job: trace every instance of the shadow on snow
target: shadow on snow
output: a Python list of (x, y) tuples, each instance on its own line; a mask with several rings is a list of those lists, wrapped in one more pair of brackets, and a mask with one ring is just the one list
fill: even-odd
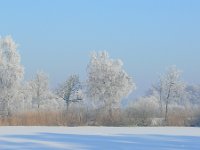
[(190, 136), (179, 136), (157, 135), (114, 135), (110, 136), (100, 135), (85, 135), (67, 134), (45, 133), (39, 133), (35, 135), (12, 135), (0, 136), (0, 150), (10, 150), (14, 149), (27, 150), (39, 150), (37, 149), (46, 150), (54, 150), (54, 149), (58, 150), (79, 149), (94, 149), (98, 150), (109, 149), (124, 149), (145, 150), (143, 149), (154, 150), (158, 149), (161, 150), (173, 149), (180, 150), (199, 150), (200, 146), (200, 137)]

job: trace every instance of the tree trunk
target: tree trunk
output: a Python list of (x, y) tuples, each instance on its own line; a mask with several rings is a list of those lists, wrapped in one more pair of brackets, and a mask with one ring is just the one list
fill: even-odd
[(66, 107), (67, 111), (68, 113), (69, 105), (69, 101), (66, 101), (67, 109)]
[(160, 90), (160, 98), (159, 96), (160, 100), (160, 115), (162, 118), (163, 114), (163, 110), (162, 97), (162, 90)]
[(110, 102), (108, 106), (109, 119), (112, 121), (113, 113), (112, 104)]
[(165, 123), (168, 124), (168, 102), (166, 103), (165, 114)]

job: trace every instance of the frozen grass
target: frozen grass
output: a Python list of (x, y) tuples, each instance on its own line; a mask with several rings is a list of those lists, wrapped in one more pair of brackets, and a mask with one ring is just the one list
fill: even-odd
[(180, 127), (0, 127), (0, 150), (48, 150), (52, 150), (89, 149), (94, 149), (101, 150), (106, 149), (113, 150), (118, 149), (145, 150), (143, 149), (152, 150), (156, 150), (154, 149), (163, 150), (173, 149), (180, 150), (200, 150), (200, 128)]

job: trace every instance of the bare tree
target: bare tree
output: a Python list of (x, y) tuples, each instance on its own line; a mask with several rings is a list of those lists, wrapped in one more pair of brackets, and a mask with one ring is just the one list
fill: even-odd
[(184, 95), (185, 89), (185, 84), (181, 79), (181, 72), (174, 66), (173, 66), (169, 68), (165, 74), (161, 76), (157, 85), (155, 89), (158, 93), (160, 101), (161, 107), (165, 106), (164, 111), (165, 109), (164, 115), (165, 113), (165, 118), (166, 124), (168, 119), (169, 104), (173, 104), (178, 102), (178, 101), (182, 100), (182, 96)]
[(81, 90), (82, 87), (80, 82), (79, 77), (78, 75), (71, 75), (64, 83), (60, 85), (58, 89), (56, 89), (56, 94), (65, 101), (67, 108), (66, 106), (67, 110), (68, 110), (70, 103), (73, 103), (81, 101), (83, 98)]

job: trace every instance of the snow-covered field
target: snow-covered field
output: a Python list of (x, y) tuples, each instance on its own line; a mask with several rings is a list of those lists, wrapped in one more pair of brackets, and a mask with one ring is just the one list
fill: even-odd
[(178, 127), (0, 127), (0, 150), (52, 150), (57, 150), (80, 149), (84, 150), (89, 149), (95, 149), (102, 150), (106, 149), (111, 150), (121, 149), (140, 150), (157, 150), (155, 149), (162, 150), (200, 150), (200, 128)]

